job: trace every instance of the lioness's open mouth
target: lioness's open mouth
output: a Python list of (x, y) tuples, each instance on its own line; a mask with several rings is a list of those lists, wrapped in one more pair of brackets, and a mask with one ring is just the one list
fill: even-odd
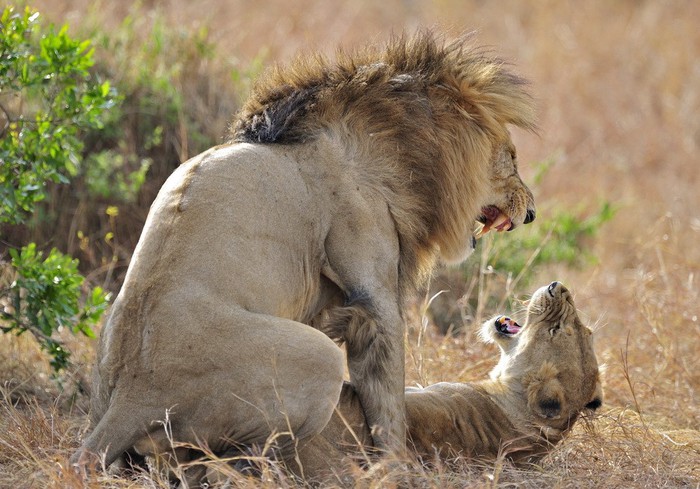
[(521, 326), (514, 320), (506, 316), (500, 316), (494, 321), (494, 325), (498, 333), (505, 335), (515, 335), (521, 330)]
[(506, 215), (496, 206), (491, 205), (483, 208), (482, 207), (481, 214), (477, 219), (477, 228), (475, 231), (475, 237), (479, 238), (488, 232), (492, 229), (496, 229), (498, 232), (510, 230), (513, 226), (511, 219)]

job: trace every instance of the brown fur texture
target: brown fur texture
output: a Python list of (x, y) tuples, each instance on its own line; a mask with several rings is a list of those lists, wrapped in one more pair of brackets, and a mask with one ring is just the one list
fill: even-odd
[[(494, 459), (502, 455), (518, 463), (531, 462), (541, 457), (565, 436), (583, 411), (597, 409), (602, 403), (602, 391), (598, 366), (592, 346), (591, 331), (579, 320), (570, 292), (560, 283), (556, 282), (538, 290), (531, 299), (525, 324), (520, 331), (514, 334), (500, 330), (501, 316), (488, 320), (481, 329), (485, 341), (497, 343), (501, 349), (501, 360), (491, 373), (491, 379), (474, 383), (439, 383), (423, 388), (406, 388), (407, 427), (409, 446), (422, 461), (440, 459), (443, 463), (466, 458)], [(335, 414), (322, 433), (300, 449), (299, 458), (305, 476), (310, 480), (335, 482), (349, 462), (369, 461), (365, 453), (371, 449), (369, 431), (352, 385), (346, 384)], [(289, 465), (299, 471), (298, 465)]]
[(131, 450), (146, 455), (169, 452), (170, 441), (205, 444), (216, 452), (264, 445), (271, 436), (281, 454), (321, 431), (331, 415), (341, 390), (345, 360), (341, 350), (321, 330), (348, 345), (347, 366), (379, 448), (401, 451), (404, 447), (404, 322), (401, 314), (403, 297), (429, 274), (438, 258), (457, 262), (472, 252), (474, 220), (507, 230), (534, 219), (533, 197), (518, 175), (514, 149), (505, 125), (533, 128), (533, 108), (522, 82), (499, 60), (469, 48), (463, 39), (447, 43), (428, 33), (393, 40), (385, 49), (340, 55), (334, 63), (318, 57), (301, 59), (287, 68), (276, 68), (263, 78), (235, 120), (232, 141), (186, 161), (169, 177), (154, 202), (122, 287), (102, 332), (92, 402), (93, 430), (72, 460), (81, 467), (103, 454), (107, 466)]

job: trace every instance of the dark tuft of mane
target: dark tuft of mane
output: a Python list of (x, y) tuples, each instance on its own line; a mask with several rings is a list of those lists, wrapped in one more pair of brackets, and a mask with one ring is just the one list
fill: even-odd
[[(500, 121), (534, 129), (534, 116), (524, 89), (525, 81), (508, 71), (502, 61), (470, 46), (470, 35), (448, 42), (429, 30), (412, 35), (394, 36), (384, 47), (369, 47), (352, 51), (339, 51), (333, 61), (321, 55), (300, 57), (287, 66), (277, 65), (268, 70), (256, 82), (250, 97), (237, 115), (232, 127), (231, 140), (241, 142), (270, 143), (298, 143), (311, 140), (326, 128), (355, 114), (365, 118), (375, 132), (409, 124), (415, 110), (424, 111), (428, 106), (419, 107), (430, 99), (429, 90), (443, 91), (468, 110), (479, 108), (496, 111), (483, 118), (480, 113), (473, 116), (486, 127), (488, 117), (496, 116)], [(480, 94), (495, 93), (494, 100), (484, 101)]]
[(289, 96), (271, 102), (261, 113), (255, 114), (239, 128), (237, 139), (247, 142), (264, 143), (275, 143), (288, 144), (305, 142), (309, 136), (297, 131), (289, 131), (290, 127), (298, 120), (302, 119), (315, 102), (315, 96), (319, 89), (318, 87), (311, 87), (292, 92)]

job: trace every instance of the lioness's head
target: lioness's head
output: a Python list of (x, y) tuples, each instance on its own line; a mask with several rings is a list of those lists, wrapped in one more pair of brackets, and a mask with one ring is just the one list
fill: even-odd
[(517, 322), (504, 316), (499, 316), (488, 321), (482, 326), (482, 334), (489, 341), (495, 342), (502, 349), (502, 356), (498, 366), (490, 373), (492, 378), (501, 381), (515, 391), (523, 394), (528, 414), (535, 423), (563, 429), (570, 427), (581, 411), (588, 409), (595, 410), (602, 405), (602, 390), (597, 362), (592, 343), (592, 332), (579, 319), (571, 294), (567, 288), (558, 281), (536, 290), (529, 302), (525, 324), (521, 327)]

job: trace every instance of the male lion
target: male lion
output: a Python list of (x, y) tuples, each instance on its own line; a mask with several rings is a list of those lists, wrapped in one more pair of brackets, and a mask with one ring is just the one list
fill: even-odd
[[(602, 403), (602, 391), (598, 366), (592, 343), (591, 331), (579, 319), (570, 292), (558, 281), (537, 290), (530, 300), (524, 327), (506, 316), (498, 316), (485, 322), (481, 331), (483, 340), (497, 344), (501, 351), (500, 361), (490, 374), (491, 379), (474, 383), (439, 383), (423, 388), (407, 388), (405, 395), (407, 422), (408, 444), (422, 460), (429, 461), (437, 458), (448, 462), (459, 457), (493, 459), (502, 454), (516, 462), (532, 461), (542, 456), (566, 435), (582, 411), (598, 409)], [(334, 478), (340, 471), (344, 461), (363, 458), (362, 450), (371, 448), (372, 441), (362, 406), (352, 385), (346, 382), (335, 414), (320, 435), (313, 438), (298, 451), (298, 459), (304, 474), (310, 480)], [(300, 470), (297, 461), (288, 463), (293, 470)]]
[(396, 38), (383, 49), (339, 55), (334, 63), (320, 57), (302, 59), (286, 68), (277, 67), (261, 80), (235, 120), (231, 142), (206, 151), (181, 165), (166, 181), (153, 204), (122, 287), (101, 335), (91, 411), (94, 428), (72, 460), (81, 467), (100, 452), (108, 466), (128, 450), (144, 454), (169, 450), (168, 434), (175, 441), (205, 444), (215, 451), (263, 444), (274, 433), (281, 451), (321, 431), (331, 416), (342, 387), (345, 359), (341, 349), (317, 327), (344, 335), (332, 338), (346, 343), (348, 369), (379, 447), (399, 451), (404, 445), (404, 327), (401, 311), (402, 299), (425, 279), (439, 259), (458, 263), (473, 249), (474, 220), (482, 221), (485, 229), (509, 230), (536, 217), (532, 194), (520, 179), (507, 124), (534, 129), (533, 104), (521, 81), (501, 61), (469, 48), (464, 39), (446, 43), (425, 32), (412, 38)]

